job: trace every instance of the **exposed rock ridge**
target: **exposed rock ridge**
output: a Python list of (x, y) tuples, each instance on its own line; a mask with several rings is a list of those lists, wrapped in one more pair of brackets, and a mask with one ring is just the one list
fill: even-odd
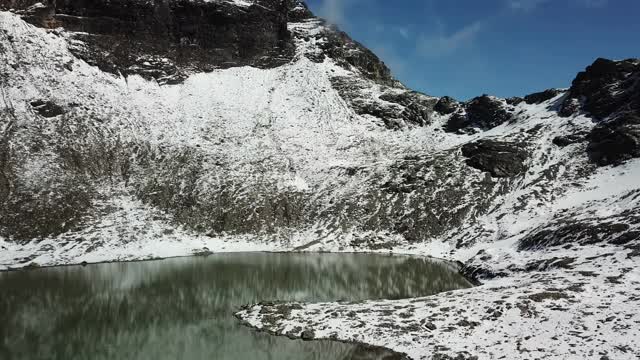
[[(255, 0), (251, 6), (240, 6), (230, 1), (199, 1), (181, 0), (159, 1), (126, 0), (116, 1), (92, 1), (51, 0), (45, 5), (32, 1), (0, 1), (0, 8), (13, 8), (21, 12), (26, 20), (36, 25), (48, 28), (64, 28), (72, 52), (78, 57), (109, 72), (127, 74), (138, 74), (164, 82), (172, 83), (183, 80), (190, 73), (237, 66), (249, 65), (264, 68), (279, 66), (290, 61), (294, 51), (287, 27), (289, 4), (281, 0)], [(293, 16), (304, 17), (304, 11), (296, 10)]]
[[(24, 19), (36, 25), (51, 29), (63, 27), (68, 33), (70, 48), (75, 55), (105, 71), (127, 75), (136, 74), (170, 83), (182, 81), (189, 73), (247, 65), (262, 68), (270, 68), (280, 66), (292, 60), (295, 50), (287, 25), (291, 22), (306, 21), (315, 18), (305, 4), (298, 0), (252, 0), (248, 6), (240, 5), (231, 0), (207, 1), (186, 0), (150, 1), (139, 0), (97, 1), (47, 0), (44, 4), (35, 0), (17, 1), (2, 0), (0, 4), (0, 9), (12, 9), (22, 14)], [(338, 29), (329, 27), (320, 35), (325, 40), (320, 46), (324, 53), (341, 64), (358, 68), (365, 77), (384, 84), (395, 84), (390, 71), (372, 52)]]
[(598, 123), (586, 138), (589, 142), (588, 151), (592, 161), (601, 166), (612, 165), (618, 165), (631, 158), (640, 157), (640, 62), (635, 59), (616, 61), (599, 58), (584, 71), (579, 73), (573, 82), (565, 100), (561, 103), (560, 112), (561, 116), (574, 116), (580, 112), (585, 113), (590, 116)]

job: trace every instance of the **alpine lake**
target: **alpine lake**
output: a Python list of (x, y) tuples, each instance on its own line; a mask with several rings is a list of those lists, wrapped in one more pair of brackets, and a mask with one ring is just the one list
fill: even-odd
[(207, 359), (226, 360), (311, 360), (392, 359), (394, 355), (388, 350), (331, 341), (303, 341), (268, 335), (243, 326), (232, 314), (243, 305), (266, 301), (290, 301), (319, 302), (414, 298), (472, 286), (450, 263), (421, 257), (360, 254), (239, 253), (151, 261), (43, 268), (0, 273), (0, 359), (13, 360), (57, 359), (62, 360), (143, 359), (156, 360), (173, 359), (194, 360)]

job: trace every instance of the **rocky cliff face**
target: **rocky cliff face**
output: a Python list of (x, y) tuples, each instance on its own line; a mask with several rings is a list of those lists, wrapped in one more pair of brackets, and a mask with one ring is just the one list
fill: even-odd
[(63, 1), (50, 0), (45, 3), (34, 1), (3, 1), (0, 5), (5, 9), (12, 8), (23, 14), (23, 18), (34, 25), (50, 29), (61, 28), (68, 32), (69, 50), (77, 57), (108, 72), (126, 75), (137, 74), (169, 83), (181, 81), (191, 73), (229, 67), (249, 65), (264, 68), (279, 67), (292, 59), (293, 47), (287, 24), (291, 4), (278, 0), (263, 0), (253, 3), (238, 1)]
[[(409, 90), (393, 78), (388, 68), (369, 50), (314, 15), (299, 1), (57, 1), (45, 3), (30, 1), (0, 1), (2, 24), (0, 31), (2, 95), (2, 137), (0, 143), (0, 194), (2, 202), (1, 235), (12, 242), (53, 241), (55, 247), (81, 243), (89, 252), (110, 242), (115, 234), (131, 244), (142, 238), (174, 239), (242, 237), (282, 243), (284, 247), (304, 249), (326, 248), (383, 249), (411, 244), (446, 243), (461, 249), (503, 239), (516, 240), (558, 220), (561, 199), (577, 194), (611, 165), (634, 166), (640, 153), (638, 142), (638, 60), (598, 61), (577, 76), (569, 90), (547, 90), (521, 98), (501, 99), (486, 94), (463, 103), (447, 97), (440, 99)], [(130, 225), (132, 211), (140, 220), (147, 225)], [(636, 205), (624, 203), (628, 212), (636, 213)], [(581, 214), (582, 201), (570, 208)]]
[(580, 102), (580, 109), (588, 113), (597, 119), (604, 119), (615, 113), (631, 111), (630, 112), (637, 113), (640, 102), (640, 96), (638, 90), (638, 71), (640, 71), (640, 65), (637, 60), (632, 59), (620, 61), (615, 61), (599, 58), (584, 71), (579, 73), (573, 82), (567, 97), (564, 101), (561, 113), (566, 115), (570, 113), (575, 102)]

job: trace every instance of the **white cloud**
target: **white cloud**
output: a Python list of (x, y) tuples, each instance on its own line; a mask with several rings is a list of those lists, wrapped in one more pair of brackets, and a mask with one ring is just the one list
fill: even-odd
[(418, 52), (423, 56), (433, 58), (446, 56), (454, 53), (461, 48), (471, 45), (478, 35), (484, 28), (484, 23), (480, 21), (477, 21), (466, 26), (451, 34), (445, 34), (441, 33), (436, 35), (422, 35), (418, 38), (417, 47)]
[(408, 28), (406, 27), (397, 27), (397, 29), (396, 29), (400, 35), (401, 36), (406, 39), (409, 39), (411, 35)]

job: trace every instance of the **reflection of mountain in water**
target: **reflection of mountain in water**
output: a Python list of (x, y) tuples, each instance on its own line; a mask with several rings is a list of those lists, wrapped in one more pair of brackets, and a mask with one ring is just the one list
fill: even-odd
[(267, 336), (242, 328), (231, 314), (243, 304), (266, 300), (327, 301), (341, 299), (351, 301), (381, 298), (407, 298), (427, 295), (468, 286), (466, 280), (441, 262), (418, 258), (346, 254), (259, 254), (255, 253), (176, 259), (154, 262), (105, 264), (82, 267), (55, 268), (24, 272), (0, 274), (0, 287), (9, 295), (0, 299), (4, 329), (2, 335), (12, 347), (6, 351), (14, 358), (36, 358), (30, 343), (42, 344), (35, 349), (43, 355), (53, 354), (61, 359), (78, 359), (89, 354), (93, 359), (108, 358), (201, 359), (206, 357), (244, 359), (369, 359), (373, 352), (349, 345), (329, 342), (308, 343)]

